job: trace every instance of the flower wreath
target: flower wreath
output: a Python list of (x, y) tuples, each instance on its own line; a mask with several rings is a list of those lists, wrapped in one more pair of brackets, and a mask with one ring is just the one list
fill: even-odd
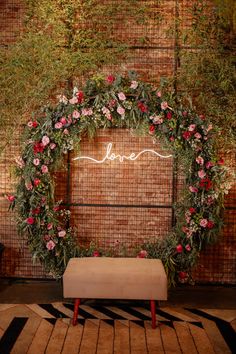
[(23, 134), (24, 144), (22, 154), (17, 160), (16, 170), (19, 180), (15, 195), (7, 195), (12, 210), (15, 206), (18, 214), (17, 224), (21, 234), (26, 235), (28, 244), (34, 259), (38, 259), (54, 277), (61, 277), (69, 259), (76, 256), (105, 255), (104, 251), (92, 248), (86, 249), (77, 244), (73, 227), (67, 227), (69, 210), (64, 209), (54, 200), (52, 172), (64, 154), (73, 149), (85, 134), (95, 133), (97, 128), (109, 128), (114, 127), (139, 129), (156, 139), (162, 139), (173, 152), (173, 154), (181, 159), (186, 177), (185, 195), (176, 207), (176, 226), (164, 240), (160, 240), (140, 246), (138, 257), (161, 258), (172, 282), (177, 278), (183, 282), (187, 279), (203, 245), (211, 240), (219, 231), (222, 224), (220, 211), (223, 204), (223, 197), (229, 187), (227, 180), (227, 168), (223, 166), (223, 160), (217, 157), (214, 150), (214, 128), (203, 115), (198, 115), (193, 111), (180, 108), (175, 109), (171, 108), (160, 92), (148, 84), (138, 80), (134, 73), (129, 73), (129, 77), (116, 76), (98, 77), (88, 80), (82, 91), (75, 88), (71, 97), (60, 96), (58, 105), (45, 107), (30, 120), (26, 126)]

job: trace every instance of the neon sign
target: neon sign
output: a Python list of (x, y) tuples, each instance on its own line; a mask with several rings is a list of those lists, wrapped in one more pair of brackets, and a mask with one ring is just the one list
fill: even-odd
[(134, 161), (144, 154), (149, 153), (153, 154), (161, 158), (169, 158), (173, 156), (171, 155), (162, 155), (155, 151), (156, 150), (149, 149), (145, 149), (138, 153), (139, 154), (131, 153), (129, 156), (117, 154), (119, 155), (117, 155), (111, 152), (112, 150), (113, 144), (111, 143), (110, 142), (107, 146), (106, 153), (103, 159), (102, 160), (98, 160), (91, 157), (85, 156), (79, 156), (73, 159), (74, 160), (79, 160), (86, 159), (96, 163), (103, 163), (107, 160), (108, 160), (112, 161), (117, 160), (122, 163), (123, 162), (126, 160)]

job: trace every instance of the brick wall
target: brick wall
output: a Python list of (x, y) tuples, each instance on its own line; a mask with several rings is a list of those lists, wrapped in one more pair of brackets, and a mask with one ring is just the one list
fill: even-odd
[[(172, 182), (173, 163), (171, 159), (161, 160), (151, 155), (144, 155), (134, 162), (128, 161), (123, 163), (108, 161), (101, 165), (94, 164), (87, 161), (71, 161), (71, 172), (68, 177), (66, 168), (57, 172), (55, 178), (57, 197), (75, 205), (71, 207), (72, 217), (71, 222), (78, 227), (78, 234), (79, 242), (88, 243), (94, 238), (104, 247), (114, 246), (121, 250), (123, 242), (128, 248), (131, 254), (137, 245), (144, 240), (150, 240), (157, 236), (162, 238), (170, 230), (173, 218), (171, 206), (174, 192)], [(183, 1), (161, 0), (159, 7), (155, 6), (156, 1), (146, 1), (153, 9), (153, 17), (148, 24), (136, 26), (131, 21), (130, 26), (117, 25), (117, 34), (133, 46), (127, 61), (111, 68), (103, 68), (108, 72), (133, 69), (151, 81), (155, 79), (173, 74), (177, 63), (175, 53), (175, 36), (167, 35), (167, 29), (174, 29), (176, 22), (176, 5), (178, 5), (179, 15), (185, 22), (187, 27), (190, 20), (187, 10), (190, 1)], [(8, 204), (3, 195), (14, 191), (14, 178), (12, 172), (15, 157), (19, 154), (18, 141), (13, 141), (0, 162), (0, 187), (1, 191), (0, 202), (0, 242), (4, 243), (6, 247), (1, 262), (1, 276), (42, 278), (47, 277), (40, 265), (32, 265), (32, 260), (25, 243), (18, 238), (15, 225), (15, 216), (8, 212)], [(197, 268), (194, 272), (195, 280), (201, 282), (236, 283), (235, 257), (236, 253), (236, 221), (235, 214), (236, 188), (234, 187), (226, 199), (226, 208), (224, 214), (224, 220), (225, 224), (222, 239), (220, 243), (203, 251)], [(151, 138), (134, 137), (126, 130), (102, 130), (93, 141), (84, 140), (81, 147), (83, 155), (91, 156), (100, 160), (104, 155), (104, 149), (108, 142), (113, 142), (114, 153), (128, 155), (132, 152), (136, 153), (146, 148), (154, 148)], [(22, 28), (22, 21), (24, 9), (20, 1), (16, 0), (1, 0), (0, 5), (0, 46), (6, 46), (15, 41)], [(150, 40), (144, 47), (140, 41), (140, 37), (149, 36)], [(182, 186), (181, 177), (178, 182), (178, 189)], [(155, 150), (160, 151), (161, 146), (155, 146)]]

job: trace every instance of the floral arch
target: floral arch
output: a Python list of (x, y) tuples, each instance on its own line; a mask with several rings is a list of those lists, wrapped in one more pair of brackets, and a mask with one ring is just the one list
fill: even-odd
[(69, 259), (78, 256), (104, 255), (103, 250), (86, 249), (77, 243), (75, 230), (67, 224), (69, 212), (54, 200), (53, 171), (64, 154), (77, 147), (85, 134), (93, 136), (98, 128), (123, 127), (142, 131), (144, 135), (149, 135), (156, 139), (160, 139), (180, 160), (186, 175), (186, 185), (183, 197), (176, 207), (176, 225), (164, 240), (157, 240), (150, 244), (140, 245), (139, 257), (161, 258), (172, 283), (177, 279), (186, 281), (203, 245), (212, 241), (222, 225), (221, 210), (224, 195), (227, 191), (227, 168), (223, 166), (223, 160), (217, 157), (214, 148), (214, 129), (204, 116), (196, 114), (196, 112), (181, 108), (171, 108), (160, 92), (147, 83), (140, 81), (132, 73), (127, 77), (109, 75), (107, 78), (98, 77), (88, 80), (82, 90), (74, 89), (70, 98), (59, 96), (59, 103), (51, 107), (45, 107), (30, 120), (25, 128), (23, 136), (24, 143), (21, 156), (17, 160), (16, 172), (19, 179), (15, 195), (9, 195), (10, 207), (16, 209), (18, 216), (17, 221), (19, 232), (25, 236), (34, 259), (39, 259), (47, 271), (55, 277), (61, 277)]

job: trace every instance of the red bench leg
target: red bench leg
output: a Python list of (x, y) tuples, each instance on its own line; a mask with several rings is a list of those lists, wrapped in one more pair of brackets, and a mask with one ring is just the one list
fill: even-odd
[(150, 300), (151, 313), (152, 319), (152, 328), (155, 329), (156, 327), (156, 305), (155, 300)]
[(75, 299), (74, 306), (74, 310), (73, 319), (72, 323), (74, 327), (77, 323), (78, 313), (80, 303), (80, 299)]

